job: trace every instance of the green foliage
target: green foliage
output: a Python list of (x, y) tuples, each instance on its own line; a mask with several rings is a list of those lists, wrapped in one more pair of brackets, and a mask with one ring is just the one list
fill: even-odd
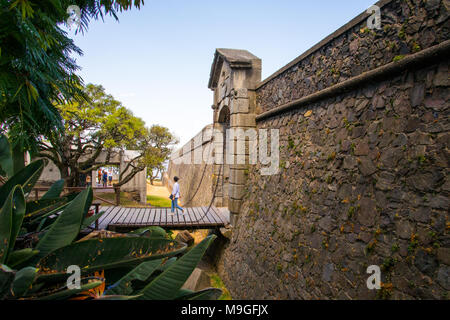
[(177, 295), (177, 293), (188, 278), (202, 257), (207, 248), (216, 237), (214, 234), (206, 238), (200, 243), (183, 256), (147, 285), (139, 293), (143, 295), (138, 299), (143, 300), (165, 300), (174, 299)]
[(111, 15), (117, 19), (116, 12), (130, 9), (134, 5), (138, 9), (143, 1), (101, 0), (42, 0), (38, 2), (29, 0), (0, 0), (0, 123), (9, 130), (10, 136), (13, 140), (13, 146), (19, 151), (31, 150), (36, 151), (36, 140), (41, 135), (46, 136), (63, 129), (62, 119), (54, 104), (75, 100), (81, 101), (86, 98), (80, 88), (82, 80), (76, 73), (79, 68), (72, 56), (83, 53), (61, 28), (61, 24), (66, 21), (68, 17), (67, 8), (71, 5), (78, 5), (81, 10), (81, 24), (78, 31), (86, 31), (90, 19), (102, 18), (106, 15)]
[(8, 140), (6, 136), (2, 135), (0, 135), (0, 175), (7, 176), (12, 176), (13, 174), (13, 165), (11, 148)]
[(163, 197), (156, 196), (152, 195), (148, 195), (147, 198), (147, 202), (148, 202), (154, 207), (169, 207), (171, 206), (171, 202), (170, 199)]
[(155, 178), (164, 170), (164, 163), (169, 159), (171, 151), (171, 146), (179, 142), (178, 141), (167, 128), (158, 125), (154, 125), (150, 128), (146, 130), (151, 144), (148, 149), (144, 156), (143, 161), (147, 167), (147, 175), (152, 183)]
[[(31, 190), (42, 171), (42, 166), (35, 163), (29, 165), (12, 177), (3, 185), (9, 192), (2, 204), (0, 211), (0, 299), (32, 299), (45, 300), (78, 298), (83, 299), (125, 300), (133, 299), (217, 299), (222, 293), (221, 289), (211, 288), (196, 292), (180, 289), (190, 275), (215, 237), (211, 235), (179, 259), (177, 257), (186, 251), (186, 244), (169, 239), (164, 229), (157, 227), (142, 228), (131, 233), (111, 238), (94, 238), (77, 240), (81, 228), (94, 222), (100, 215), (86, 219), (86, 214), (92, 202), (92, 189), (88, 188), (73, 197), (68, 197), (61, 199), (51, 198), (60, 193), (61, 183), (53, 186), (45, 199), (27, 203), (23, 185), (10, 182), (25, 181), (27, 190)], [(67, 270), (70, 265), (80, 266), (81, 275), (81, 287), (77, 289), (68, 289), (66, 282), (69, 276)], [(24, 238), (31, 234), (32, 243), (37, 242), (34, 248), (21, 248), (16, 238), (26, 228)], [(39, 226), (31, 221), (40, 220)], [(112, 285), (105, 291), (106, 284)]]
[(398, 55), (393, 58), (393, 62), (396, 62), (401, 60), (404, 59), (405, 56), (403, 55)]

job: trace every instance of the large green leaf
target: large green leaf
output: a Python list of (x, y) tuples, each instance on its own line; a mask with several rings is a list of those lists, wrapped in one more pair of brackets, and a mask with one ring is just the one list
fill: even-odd
[(137, 299), (144, 300), (171, 300), (175, 298), (183, 284), (184, 284), (195, 268), (210, 244), (216, 237), (215, 235), (210, 235), (169, 267), (169, 268), (149, 283), (140, 293), (143, 295)]
[(50, 199), (54, 199), (60, 197), (60, 195), (64, 188), (64, 183), (65, 183), (64, 179), (62, 179), (57, 181), (50, 187), (50, 188), (41, 198), (41, 200)]
[(104, 211), (102, 211), (98, 213), (84, 219), (82, 223), (81, 229), (82, 229), (86, 228), (90, 226), (97, 220), (106, 212)]
[(59, 279), (66, 276), (66, 270), (69, 265), (79, 265), (83, 274), (91, 273), (97, 270), (105, 270), (127, 266), (134, 267), (145, 261), (159, 259), (176, 255), (186, 251), (186, 244), (166, 239), (153, 239), (142, 237), (123, 237), (119, 238), (114, 238), (94, 239), (77, 242), (54, 251), (39, 261), (37, 266), (40, 270), (38, 281), (49, 279)]
[(33, 267), (27, 267), (18, 271), (15, 276), (12, 286), (12, 295), (16, 298), (17, 298), (21, 297), (27, 293), (36, 277), (37, 273), (37, 269)]
[(25, 219), (31, 219), (49, 212), (57, 208), (61, 208), (65, 204), (68, 202), (66, 198), (57, 198), (53, 199), (43, 199), (32, 201), (27, 202)]
[(3, 264), (0, 264), (0, 299), (2, 299), (8, 295), (10, 294), (10, 288), (15, 276), (15, 272), (7, 266)]
[(45, 256), (51, 252), (57, 249), (68, 245), (74, 241), (78, 235), (83, 220), (90, 205), (90, 201), (92, 201), (92, 189), (89, 188), (82, 191), (64, 210), (58, 217), (44, 236), (37, 244), (36, 249), (40, 251), (38, 255), (36, 256), (35, 261)]
[(162, 262), (162, 258), (157, 260), (153, 260), (141, 263), (109, 288), (109, 289), (105, 291), (105, 295), (128, 295), (133, 292), (132, 283), (133, 280), (138, 280), (143, 281), (147, 280)]
[[(87, 280), (89, 279), (81, 279), (80, 289), (69, 289), (65, 286), (54, 292), (50, 293), (47, 294), (43, 296), (37, 297), (37, 300), (60, 300), (67, 299), (76, 295), (80, 293), (97, 287), (101, 285), (103, 282), (102, 280), (96, 280), (92, 281), (90, 278), (88, 283)], [(85, 282), (87, 283), (82, 283)]]
[(11, 149), (11, 147), (8, 140), (6, 136), (2, 134), (0, 134), (0, 172), (4, 172), (7, 176), (11, 177), (12, 176), (14, 171), (13, 164)]
[(18, 185), (22, 186), (24, 194), (28, 194), (32, 189), (40, 176), (45, 165), (45, 161), (41, 159), (33, 162), (12, 176), (4, 185), (0, 187), (0, 207), (3, 206), (8, 196), (13, 188)]
[(13, 249), (17, 235), (19, 234), (25, 212), (25, 201), (23, 192), (21, 186), (15, 186), (11, 191), (6, 200), (0, 212), (0, 263), (7, 261), (8, 255)]
[(153, 226), (149, 227), (145, 227), (134, 230), (128, 233), (131, 234), (135, 234), (151, 238), (165, 238), (167, 234), (165, 230), (162, 228), (158, 226)]
[(7, 263), (10, 267), (15, 268), (19, 265), (27, 261), (34, 256), (39, 252), (38, 250), (34, 250), (31, 248), (27, 248), (13, 251), (8, 255), (8, 259)]

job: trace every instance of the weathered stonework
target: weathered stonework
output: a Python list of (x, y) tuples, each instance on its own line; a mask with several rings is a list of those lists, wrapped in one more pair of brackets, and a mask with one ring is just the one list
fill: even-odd
[[(280, 149), (281, 171), (277, 176), (260, 176), (260, 165), (250, 167), (239, 219), (217, 265), (218, 270), (235, 299), (449, 299), (450, 245), (448, 213), (449, 205), (449, 154), (450, 122), (449, 59), (443, 58), (420, 68), (406, 70), (398, 75), (388, 75), (376, 82), (367, 83), (355, 89), (258, 121), (257, 128), (280, 129)], [(335, 34), (308, 55), (304, 55), (261, 83), (257, 89), (257, 115), (361, 74), (423, 49), (429, 48), (449, 40), (448, 1), (381, 1), (384, 29), (379, 31), (365, 30), (365, 19)], [(368, 290), (366, 268), (371, 265), (381, 266), (383, 286), (381, 290)]]
[[(220, 196), (231, 212), (232, 228), (226, 230), (227, 236), (219, 238), (226, 244), (220, 249), (214, 243), (218, 271), (234, 299), (449, 299), (450, 245), (448, 213), (450, 185), (449, 171), (450, 109), (449, 73), (450, 39), (449, 0), (382, 0), (376, 4), (381, 7), (382, 30), (366, 29), (367, 13), (362, 14), (262, 82), (257, 78), (261, 68), (259, 59), (244, 50), (218, 49), (214, 61), (209, 86), (214, 92), (214, 126), (280, 130), (280, 172), (274, 176), (261, 176), (261, 164), (223, 166)], [(369, 265), (381, 266), (382, 290), (368, 290), (366, 283)], [(214, 175), (218, 174), (221, 165), (214, 165)], [(200, 173), (195, 167), (186, 168), (190, 171)], [(199, 179), (193, 172), (192, 179)]]

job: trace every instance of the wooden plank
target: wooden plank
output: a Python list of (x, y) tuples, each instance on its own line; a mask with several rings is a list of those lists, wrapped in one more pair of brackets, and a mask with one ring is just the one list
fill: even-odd
[(190, 220), (192, 225), (198, 225), (199, 222), (197, 221), (198, 219), (194, 208), (189, 208), (190, 210), (189, 209)]
[[(99, 213), (103, 211), (105, 211), (101, 217), (97, 220), (97, 225), (100, 230), (100, 219), (104, 218), (107, 215), (112, 211), (113, 211), (114, 207), (100, 207), (99, 209)], [(95, 226), (95, 221), (94, 224)]]
[(160, 225), (163, 226), (166, 224), (166, 219), (167, 221), (166, 217), (165, 210), (164, 210), (160, 208), (158, 209), (160, 213)]
[(142, 209), (143, 210), (142, 208), (141, 208), (136, 208), (135, 212), (133, 214), (128, 222), (128, 225), (134, 225), (136, 224), (136, 220), (138, 216)]
[(104, 220), (112, 213), (116, 211), (119, 207), (110, 207), (111, 209), (106, 212), (101, 216), (99, 220), (99, 224), (103, 222), (103, 220)]
[(228, 217), (218, 208), (214, 207), (215, 211), (220, 217), (224, 224), (225, 225), (229, 224), (230, 222)]
[(121, 207), (121, 211), (111, 220), (110, 224), (114, 224), (119, 223), (121, 222), (125, 212), (129, 211), (129, 208), (127, 208)]
[(140, 219), (139, 224), (145, 226), (149, 218), (150, 210), (149, 208), (145, 208), (145, 209), (141, 215)]
[(127, 208), (123, 207), (122, 209), (116, 216), (112, 221), (111, 219), (111, 224), (121, 223), (124, 216), (124, 213), (130, 210), (128, 209), (130, 208)]
[(192, 208), (183, 208), (185, 209), (184, 212), (185, 212), (184, 217), (185, 220), (187, 225), (192, 225), (191, 216), (190, 218), (190, 213), (192, 210)]
[(225, 224), (225, 222), (223, 218), (216, 208), (213, 206), (212, 205), (211, 209), (216, 218), (217, 221), (222, 224)]
[(103, 215), (99, 220), (99, 229), (105, 229), (111, 222), (114, 217), (120, 212), (121, 208), (122, 207), (113, 207), (113, 209)]
[(196, 210), (195, 211), (199, 221), (198, 222), (199, 225), (205, 225), (209, 224), (209, 222), (206, 218), (204, 213), (201, 209), (200, 207), (196, 207), (192, 209)]
[(214, 225), (215, 224), (217, 224), (217, 222), (212, 214), (212, 210), (210, 208), (208, 211), (208, 207), (201, 207), (202, 211), (206, 214), (206, 218), (208, 219), (210, 223)]
[(131, 218), (135, 210), (135, 208), (129, 208), (129, 209), (126, 214), (126, 215), (121, 218), (119, 223), (122, 224), (128, 224), (128, 222)]
[(152, 208), (148, 210), (147, 216), (145, 221), (144, 224), (149, 225), (155, 225), (156, 211)]
[(140, 225), (142, 220), (145, 215), (146, 210), (148, 210), (148, 208), (143, 208), (139, 213), (137, 217), (136, 218), (135, 224), (138, 225)]
[(150, 211), (149, 219), (148, 219), (146, 224), (148, 225), (149, 224), (153, 226), (159, 226), (158, 220), (159, 222), (158, 215), (158, 211), (154, 208), (153, 207)]
[(173, 217), (170, 213), (170, 208), (164, 208), (165, 212), (166, 212), (167, 222), (168, 225), (173, 226), (174, 222), (173, 224)]
[[(180, 224), (179, 218), (177, 213), (175, 211), (174, 214), (172, 218), (173, 220), (173, 224), (177, 226)], [(171, 210), (170, 208), (169, 210)]]

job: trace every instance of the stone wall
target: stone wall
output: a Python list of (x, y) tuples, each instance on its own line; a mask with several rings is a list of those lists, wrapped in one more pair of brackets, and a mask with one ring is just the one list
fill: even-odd
[[(410, 68), (399, 74), (387, 74), (376, 82), (366, 82), (349, 91), (330, 96), (277, 115), (259, 119), (257, 128), (279, 129), (281, 170), (278, 175), (262, 177), (258, 165), (249, 167), (245, 194), (237, 224), (218, 264), (218, 270), (235, 299), (448, 299), (450, 287), (450, 244), (448, 215), (450, 186), (449, 171), (449, 111), (450, 101), (449, 80), (449, 55), (419, 68)], [(426, 1), (382, 1), (383, 30), (376, 31), (366, 30), (364, 14), (260, 84), (256, 93), (259, 113), (268, 111), (394, 61), (401, 61), (403, 56), (441, 44), (449, 39), (448, 1), (430, 0)], [(371, 265), (381, 266), (382, 290), (368, 290), (366, 269)]]
[(201, 206), (209, 206), (213, 193), (213, 170), (214, 165), (210, 164), (205, 165), (204, 160), (195, 165), (194, 158), (197, 153), (210, 150), (211, 146), (211, 125), (204, 128), (197, 136), (192, 139), (183, 147), (172, 154), (167, 171), (163, 176), (163, 184), (170, 190), (172, 190), (174, 175), (180, 178), (179, 182), (180, 188), (181, 200), (180, 201), (182, 205), (186, 205), (190, 207)]

